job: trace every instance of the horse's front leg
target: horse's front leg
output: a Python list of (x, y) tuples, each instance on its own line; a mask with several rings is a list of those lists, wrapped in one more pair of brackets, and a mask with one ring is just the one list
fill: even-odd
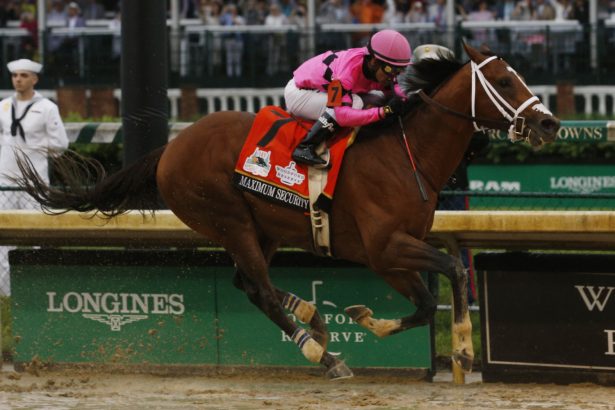
[(375, 249), (370, 254), (370, 263), (375, 271), (381, 274), (388, 283), (417, 306), (416, 312), (412, 315), (397, 320), (373, 319), (371, 310), (364, 306), (350, 306), (346, 311), (355, 321), (381, 337), (396, 333), (410, 328), (429, 323), (436, 311), (436, 302), (420, 278), (419, 271), (442, 273), (451, 281), (455, 311), (453, 330), (453, 339), (458, 342), (452, 358), (464, 371), (470, 371), (474, 357), (471, 334), (472, 327), (467, 304), (467, 276), (461, 260), (444, 253), (422, 241), (402, 232), (396, 232), (391, 237), (384, 249)]
[(360, 305), (350, 306), (345, 309), (346, 313), (355, 321), (375, 334), (380, 337), (385, 337), (412, 328), (429, 324), (432, 319), (437, 308), (437, 302), (434, 297), (424, 284), (419, 272), (405, 272), (397, 271), (393, 273), (389, 272), (378, 272), (389, 285), (414, 304), (417, 308), (413, 314), (399, 319), (379, 319), (373, 318), (373, 311), (364, 305)]

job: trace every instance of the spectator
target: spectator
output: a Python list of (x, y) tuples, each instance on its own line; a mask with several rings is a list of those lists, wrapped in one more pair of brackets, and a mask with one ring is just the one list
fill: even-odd
[(186, 19), (190, 19), (197, 18), (199, 13), (200, 3), (199, 5), (199, 0), (180, 0), (180, 10), (179, 14), (180, 18)]
[(384, 7), (380, 4), (374, 0), (357, 0), (354, 4), (352, 10), (355, 17), (358, 23), (363, 24), (378, 24), (383, 22), (384, 11)]
[[(16, 163), (17, 153), (27, 156), (42, 179), (49, 184), (48, 154), (54, 154), (67, 148), (69, 143), (57, 105), (34, 90), (38, 80), (38, 74), (42, 68), (41, 64), (27, 59), (21, 59), (8, 63), (7, 67), (12, 76), (12, 83), (15, 93), (12, 97), (5, 98), (0, 103), (0, 186), (16, 188), (16, 184), (12, 179), (21, 175)], [(13, 191), (0, 191), (0, 206), (4, 209), (40, 209), (38, 205), (26, 192)], [(5, 256), (0, 258), (0, 292), (5, 294), (9, 293), (9, 282), (8, 247), (3, 247), (0, 252)]]
[(58, 60), (56, 67), (61, 67), (61, 75), (68, 77), (76, 77), (79, 75), (80, 63), (79, 56), (80, 42), (84, 40), (82, 36), (77, 36), (72, 31), (85, 26), (85, 22), (80, 15), (81, 11), (79, 5), (75, 2), (70, 2), (67, 7), (67, 15), (65, 23), (65, 27), (69, 28), (70, 34), (62, 36), (62, 41), (57, 53)]
[(425, 8), (421, 0), (414, 0), (411, 4), (410, 9), (403, 20), (408, 23), (420, 23), (427, 22), (428, 18)]
[(277, 0), (281, 11), (286, 17), (289, 17), (292, 13), (296, 6), (296, 2), (293, 0)]
[(344, 6), (342, 0), (326, 0), (320, 4), (316, 18), (316, 19), (319, 24), (326, 24), (347, 23), (351, 22), (351, 17), (348, 8)]
[(497, 7), (496, 20), (503, 20), (507, 21), (511, 19), (511, 15), (516, 5), (514, 0), (503, 0), (497, 3)]
[(554, 3), (555, 13), (555, 20), (568, 20), (571, 13), (572, 5), (570, 0), (558, 0)]
[(308, 41), (302, 38), (305, 32), (304, 30), (307, 25), (307, 14), (306, 7), (302, 4), (299, 3), (289, 18), (289, 24), (293, 25), (300, 29), (300, 31), (293, 34), (289, 43), (288, 48), (294, 52), (289, 53), (289, 59), (288, 63), (294, 66), (297, 62), (306, 60), (310, 55), (310, 46)]
[(611, 14), (615, 11), (615, 0), (598, 0), (597, 9), (597, 20), (602, 21), (607, 20), (611, 18)]
[[(383, 22), (384, 11), (384, 7), (375, 0), (356, 0), (351, 7), (351, 11), (357, 23), (362, 24), (378, 24)], [(364, 45), (370, 37), (371, 32), (358, 32), (353, 35), (353, 43), (357, 45)]]
[(571, 8), (571, 12), (568, 18), (576, 20), (585, 25), (589, 24), (589, 9), (587, 0), (574, 0)]
[(299, 28), (305, 28), (307, 24), (307, 12), (306, 7), (302, 4), (298, 4), (296, 8), (294, 9), (292, 14), (290, 15), (288, 20), (289, 24), (297, 26)]
[(522, 21), (529, 21), (534, 19), (534, 7), (531, 0), (519, 0), (511, 14), (511, 20)]
[[(60, 27), (65, 26), (68, 17), (63, 4), (60, 0), (53, 0), (51, 4), (51, 9), (48, 11), (46, 20), (47, 26), (51, 28), (56, 27)], [(56, 35), (49, 35), (48, 40), (47, 48), (52, 58), (55, 58), (54, 53), (59, 49), (62, 44), (63, 37)]]
[[(208, 0), (201, 3), (201, 10), (200, 17), (203, 24), (211, 26), (219, 26), (221, 23), (222, 12), (223, 6), (221, 2), (217, 0)], [(210, 52), (206, 53), (207, 65), (207, 72), (211, 74), (215, 68), (216, 69), (222, 66), (222, 38), (220, 34), (221, 33), (213, 32), (209, 39), (209, 48)]]
[(536, 0), (535, 10), (535, 14), (534, 19), (537, 20), (554, 20), (556, 16), (556, 12), (555, 9), (549, 0)]
[[(225, 34), (224, 40), (223, 40), (226, 53), (226, 71), (228, 77), (240, 77), (242, 74), (243, 38), (241, 32)], [(221, 24), (225, 26), (241, 26), (245, 24), (243, 17), (238, 14), (237, 7), (233, 4), (228, 4), (224, 10), (220, 20)]]
[[(286, 58), (287, 53), (286, 46), (286, 32), (274, 32), (269, 34), (268, 43), (268, 55), (266, 71), (267, 75), (272, 76), (280, 72), (283, 72), (288, 69)], [(282, 12), (277, 2), (270, 5), (270, 12), (265, 21), (265, 26), (273, 28), (278, 28), (288, 25), (288, 18)]]
[(222, 3), (216, 0), (211, 1), (206, 1), (202, 3), (200, 17), (202, 21), (205, 25), (220, 25), (220, 21), (222, 8)]
[(82, 0), (81, 3), (82, 16), (85, 21), (90, 20), (105, 19), (105, 10), (102, 4), (100, 4), (98, 0)]
[(402, 2), (399, 0), (386, 0), (384, 4), (385, 8), (383, 19), (384, 22), (392, 24), (403, 23), (405, 15), (405, 11), (403, 11), (401, 6)]
[(122, 43), (121, 38), (121, 11), (118, 11), (112, 20), (110, 21), (109, 26), (110, 29), (113, 30), (112, 49), (112, 58), (116, 61), (120, 59), (121, 55), (121, 47)]
[(67, 7), (67, 12), (66, 27), (73, 29), (79, 27), (84, 27), (85, 25), (84, 19), (80, 16), (81, 11), (80, 6), (75, 2), (71, 2)]
[(16, 0), (4, 0), (4, 7), (3, 5), (4, 13), (4, 26), (9, 21), (19, 20), (21, 15), (21, 3)]
[(428, 7), (427, 11), (428, 21), (435, 23), (436, 28), (441, 29), (445, 28), (447, 23), (446, 20), (446, 0), (435, 0), (435, 2)]
[(38, 46), (38, 25), (34, 16), (31, 12), (27, 12), (27, 11), (22, 13), (20, 21), (20, 28), (23, 28), (27, 30), (29, 34), (29, 36), (22, 39), (21, 44), (21, 48), (24, 55), (29, 58), (33, 58), (34, 54), (37, 52)]
[(494, 14), (489, 8), (489, 6), (486, 0), (480, 0), (478, 3), (477, 9), (471, 11), (467, 16), (467, 21), (493, 21), (495, 18)]
[(7, 25), (8, 17), (7, 19), (8, 12), (7, 5), (7, 1), (5, 0), (0, 0), (0, 27), (6, 27)]
[(265, 0), (247, 0), (243, 8), (244, 12), (243, 15), (245, 19), (246, 25), (263, 25), (267, 14), (266, 9), (266, 4)]
[(19, 6), (17, 9), (19, 12), (19, 16), (21, 19), (21, 15), (25, 12), (29, 12), (32, 16), (36, 16), (36, 0), (25, 0), (21, 1)]
[[(464, 9), (461, 7), (458, 8), (460, 14), (464, 20), (480, 22), (491, 21), (495, 20), (495, 15), (490, 9), (486, 0), (479, 0), (477, 8), (466, 14)], [(490, 30), (485, 28), (471, 28), (472, 40), (472, 45), (476, 47), (489, 46), (490, 40)]]

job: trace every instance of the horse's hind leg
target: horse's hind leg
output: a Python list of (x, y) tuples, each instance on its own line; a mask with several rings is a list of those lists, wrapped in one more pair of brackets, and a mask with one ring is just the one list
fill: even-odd
[[(298, 296), (275, 287), (277, 299), (284, 308), (292, 313), (300, 322), (309, 324), (311, 329), (310, 333), (313, 338), (326, 350), (328, 342), (328, 331), (326, 325), (320, 316), (315, 305), (302, 299)], [(279, 246), (278, 243), (268, 239), (262, 238), (259, 242), (268, 265), (269, 265), (273, 257)], [(233, 281), (236, 288), (244, 290), (242, 277), (243, 273), (237, 267)]]
[[(250, 241), (245, 237), (250, 235), (242, 231), (242, 240), (233, 241), (225, 247), (235, 261), (237, 269), (234, 284), (245, 292), (250, 300), (287, 334), (298, 346), (304, 355), (309, 361), (322, 364), (327, 367), (327, 376), (332, 379), (351, 377), (352, 373), (345, 364), (326, 352), (325, 348), (307, 332), (292, 321), (284, 312), (279, 296), (286, 293), (274, 288), (269, 278), (268, 271), (268, 258), (263, 251), (267, 252), (267, 249), (263, 249), (258, 245), (258, 241)], [(313, 315), (309, 323), (318, 326), (325, 326), (319, 316)], [(326, 327), (324, 332), (326, 336)]]
[[(328, 331), (326, 325), (320, 316), (315, 306), (311, 303), (302, 299), (298, 296), (286, 291), (280, 289), (276, 287), (275, 290), (276, 296), (282, 307), (293, 314), (300, 322), (308, 324), (311, 328), (310, 335), (326, 350), (328, 339)], [(245, 290), (244, 284), (242, 278), (243, 274), (241, 270), (237, 269), (233, 281), (235, 287), (241, 290)]]

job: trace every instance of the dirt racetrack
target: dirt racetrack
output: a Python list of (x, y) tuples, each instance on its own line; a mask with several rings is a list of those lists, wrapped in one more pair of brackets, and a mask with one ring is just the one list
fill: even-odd
[(140, 374), (115, 374), (80, 370), (44, 371), (16, 373), (6, 364), (0, 374), (0, 409), (239, 409), (243, 410), (260, 409), (301, 410), (316, 409), (509, 409), (573, 409), (578, 410), (615, 409), (615, 389), (591, 384), (575, 384), (566, 386), (549, 384), (515, 384), (483, 383), (477, 373), (468, 376), (466, 385), (452, 385), (450, 373), (439, 373), (433, 383), (410, 381), (402, 377), (362, 376), (334, 382), (330, 382), (319, 376), (293, 373), (269, 375), (263, 374), (246, 374), (170, 377)]

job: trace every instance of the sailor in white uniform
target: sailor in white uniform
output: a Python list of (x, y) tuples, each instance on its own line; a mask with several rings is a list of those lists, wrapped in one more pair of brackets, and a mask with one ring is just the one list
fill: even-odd
[[(10, 179), (21, 175), (16, 162), (16, 155), (26, 155), (44, 181), (49, 182), (48, 156), (59, 154), (68, 147), (68, 138), (57, 105), (34, 90), (42, 64), (26, 59), (9, 62), (7, 66), (11, 74), (15, 94), (0, 101), (0, 209), (40, 209), (37, 203), (24, 192), (12, 190), (1, 190), (5, 187), (15, 188), (16, 184)], [(3, 246), (0, 250), (0, 294), (8, 294), (8, 249)]]

